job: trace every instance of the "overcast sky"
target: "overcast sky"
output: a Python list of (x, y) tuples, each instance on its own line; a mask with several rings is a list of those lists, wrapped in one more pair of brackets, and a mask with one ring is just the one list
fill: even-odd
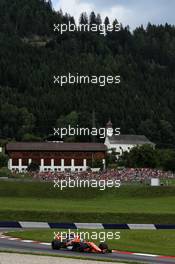
[(175, 24), (175, 14), (174, 16), (175, 8), (175, 0), (52, 0), (53, 5), (55, 10), (62, 9), (64, 13), (66, 12), (75, 17), (77, 22), (80, 14), (85, 11), (89, 14), (92, 10), (96, 12), (101, 14), (103, 19), (107, 15), (111, 20), (115, 18), (124, 25), (129, 25), (133, 30), (137, 26), (142, 24), (145, 26), (149, 22), (156, 24), (164, 24), (167, 22), (171, 24)]

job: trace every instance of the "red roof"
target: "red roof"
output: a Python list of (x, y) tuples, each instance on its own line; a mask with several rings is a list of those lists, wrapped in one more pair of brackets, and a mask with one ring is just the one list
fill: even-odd
[(7, 153), (9, 151), (106, 151), (107, 149), (105, 145), (101, 143), (64, 143), (46, 142), (18, 142), (14, 143), (9, 143), (6, 145), (6, 149)]

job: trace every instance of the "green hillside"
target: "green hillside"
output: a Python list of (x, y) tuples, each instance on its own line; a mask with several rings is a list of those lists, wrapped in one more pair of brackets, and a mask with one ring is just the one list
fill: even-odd
[[(61, 36), (53, 32), (53, 23), (75, 23), (72, 17), (53, 10), (51, 4), (43, 0), (0, 0), (0, 7), (0, 125), (0, 137), (21, 140), (25, 140), (37, 136), (42, 138), (53, 132), (52, 128), (63, 124), (70, 120), (69, 115), (74, 110), (73, 120), (71, 119), (72, 124), (78, 124), (83, 127), (90, 127), (92, 123), (92, 110), (96, 110), (96, 127), (104, 126), (110, 116), (115, 127), (121, 127), (121, 133), (144, 134), (160, 145), (174, 147), (175, 131), (175, 93), (174, 89), (175, 83), (175, 27), (167, 24), (158, 26), (148, 24), (147, 29), (138, 28), (132, 33), (127, 26), (119, 32), (111, 32), (104, 36), (97, 33), (66, 33)], [(68, 74), (66, 73), (91, 75), (121, 75), (121, 85), (112, 84), (101, 87), (90, 84), (84, 85), (67, 85), (63, 87), (53, 84), (53, 75)], [(92, 16), (89, 22), (99, 23), (99, 18)], [(89, 138), (76, 138), (73, 140), (89, 140)]]

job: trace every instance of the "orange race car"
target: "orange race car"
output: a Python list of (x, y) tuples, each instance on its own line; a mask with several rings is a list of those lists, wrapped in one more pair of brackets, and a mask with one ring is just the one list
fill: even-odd
[(112, 251), (110, 249), (109, 251), (108, 245), (105, 243), (100, 243), (100, 244), (98, 247), (95, 243), (80, 239), (80, 236), (72, 235), (67, 235), (67, 237), (63, 239), (61, 238), (58, 234), (52, 242), (52, 249), (54, 250), (58, 250), (62, 248), (65, 248), (73, 251), (80, 252), (99, 253), (108, 253)]

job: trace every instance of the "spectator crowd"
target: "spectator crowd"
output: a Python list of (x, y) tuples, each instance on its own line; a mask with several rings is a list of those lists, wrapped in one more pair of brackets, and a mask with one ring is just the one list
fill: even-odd
[(64, 180), (70, 178), (74, 180), (78, 178), (80, 180), (107, 180), (120, 180), (122, 184), (123, 183), (132, 183), (136, 182), (141, 183), (145, 183), (149, 182), (151, 178), (168, 179), (166, 180), (175, 178), (175, 175), (171, 172), (167, 172), (160, 170), (156, 169), (144, 168), (122, 168), (124, 169), (119, 169), (107, 170), (96, 172), (89, 171), (73, 172), (52, 172), (52, 171), (32, 173), (33, 178), (37, 180), (43, 181)]

